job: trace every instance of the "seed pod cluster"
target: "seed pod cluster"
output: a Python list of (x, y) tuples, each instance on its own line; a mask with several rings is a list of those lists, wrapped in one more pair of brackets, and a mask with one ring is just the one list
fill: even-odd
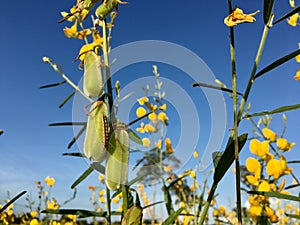
[(92, 104), (90, 111), (88, 115), (87, 126), (85, 138), (84, 143), (84, 153), (87, 158), (95, 162), (101, 162), (105, 160), (107, 155), (107, 148), (109, 137), (109, 124), (107, 120), (108, 114), (108, 110), (107, 106), (105, 102), (99, 100)]
[(101, 63), (100, 56), (98, 56), (95, 52), (91, 51), (90, 51), (85, 54), (84, 61), (84, 76), (83, 87), (84, 93), (88, 96), (92, 98), (96, 98), (101, 96), (99, 95), (102, 95), (104, 89), (103, 76), (102, 77)]
[(106, 164), (106, 172), (105, 170), (106, 178), (106, 183), (107, 187), (111, 190), (115, 190), (119, 188), (121, 184), (126, 184), (127, 182), (128, 173), (129, 151), (129, 136), (126, 129), (117, 127), (114, 134), (111, 135), (108, 148), (109, 155)]

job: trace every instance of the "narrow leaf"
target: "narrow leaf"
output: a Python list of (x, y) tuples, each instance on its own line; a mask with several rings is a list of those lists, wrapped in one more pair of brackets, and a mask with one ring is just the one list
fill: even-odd
[(297, 13), (300, 12), (300, 6), (299, 6), (295, 8), (285, 15), (274, 22), (273, 25), (274, 25), (284, 20)]
[(42, 89), (54, 87), (61, 85), (65, 83), (66, 83), (66, 81), (62, 81), (62, 82), (52, 84), (41, 86), (40, 89)]
[(85, 157), (84, 154), (80, 153), (64, 153), (61, 155), (66, 156), (82, 157)]
[(291, 218), (297, 219), (300, 220), (300, 215), (295, 214), (291, 214), (285, 213), (285, 215)]
[(265, 111), (257, 113), (250, 114), (245, 117), (245, 118), (252, 117), (262, 116), (266, 115), (282, 113), (288, 111), (295, 110), (300, 108), (300, 104), (296, 104), (296, 105), (285, 106), (275, 109), (271, 111)]
[(65, 215), (77, 215), (83, 218), (88, 217), (105, 217), (107, 216), (107, 212), (98, 212), (86, 210), (78, 209), (60, 209), (54, 210), (46, 209), (48, 210), (44, 210), (40, 213), (56, 214)]
[(131, 129), (127, 129), (128, 134), (130, 139), (131, 140), (138, 144), (142, 145), (143, 143), (141, 138)]
[[(197, 87), (202, 86), (200, 87), (205, 87), (218, 90), (221, 90), (225, 92), (233, 93), (234, 92), (230, 89), (218, 86), (206, 84), (205, 83), (197, 82), (198, 83), (194, 83), (193, 86), (193, 87)], [(237, 94), (242, 96), (242, 94), (238, 92), (237, 93)]]
[(61, 108), (75, 95), (76, 91), (73, 92), (63, 100), (59, 106), (59, 108)]
[(149, 173), (144, 173), (140, 175), (128, 182), (128, 186), (130, 186), (134, 184), (139, 181), (143, 180), (148, 174)]
[(86, 125), (86, 122), (61, 122), (59, 123), (53, 123), (47, 125), (49, 126), (82, 126)]
[(179, 177), (173, 181), (168, 185), (167, 189), (169, 189), (173, 186), (179, 181), (183, 179), (188, 176), (189, 176), (189, 173), (187, 173), (185, 174), (180, 177)]
[(169, 216), (162, 224), (162, 225), (166, 225), (173, 224), (173, 223), (180, 214), (184, 209), (185, 208), (179, 208), (179, 209)]
[(288, 200), (292, 201), (296, 201), (300, 202), (300, 198), (297, 196), (295, 196), (284, 194), (277, 192), (271, 192), (255, 191), (249, 191), (248, 194), (254, 194), (261, 195), (269, 197), (272, 197), (280, 199)]
[(273, 13), (274, 0), (264, 0), (264, 14), (263, 12), (264, 22), (265, 24), (269, 24), (268, 23)]
[(290, 161), (287, 161), (288, 164), (293, 164), (300, 163), (300, 160), (294, 160)]
[(101, 163), (97, 162), (93, 162), (91, 165), (92, 168), (104, 175), (105, 173), (105, 168), (102, 164), (101, 166)]
[(277, 67), (286, 62), (300, 54), (300, 49), (297, 50), (277, 60), (266, 67), (257, 73), (254, 78), (256, 79), (257, 78), (268, 72)]
[(160, 201), (144, 206), (143, 209), (145, 209), (156, 205), (164, 203), (164, 201)]
[(87, 177), (92, 173), (94, 169), (91, 167), (89, 167), (75, 182), (71, 185), (71, 189), (73, 189)]
[(68, 145), (68, 149), (70, 149), (76, 141), (82, 134), (85, 130), (87, 126), (86, 123), (79, 131), (77, 134), (71, 141)]
[(18, 199), (27, 192), (25, 191), (23, 191), (17, 195), (3, 206), (4, 207), (0, 208), (0, 213), (4, 212), (5, 210), (6, 209), (14, 202)]
[[(232, 164), (235, 158), (235, 153), (234, 155), (235, 150), (234, 146), (234, 142), (233, 140), (229, 142), (224, 152), (221, 157), (219, 162), (215, 170), (214, 177), (214, 183), (216, 183), (217, 184), (223, 177)], [(248, 134), (246, 133), (244, 134), (243, 134), (238, 137), (238, 142), (239, 152), (241, 151), (247, 140), (247, 138)]]
[(291, 185), (284, 188), (286, 190), (298, 187), (300, 186), (300, 184), (293, 184), (295, 185)]
[(223, 153), (224, 152), (213, 152), (212, 154), (213, 160), (214, 168), (216, 168), (220, 160)]

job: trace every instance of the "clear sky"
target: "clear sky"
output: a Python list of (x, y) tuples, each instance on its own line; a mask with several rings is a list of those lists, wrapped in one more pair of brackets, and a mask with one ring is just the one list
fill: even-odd
[[(42, 180), (48, 175), (57, 179), (53, 193), (61, 202), (69, 198), (72, 194), (70, 186), (73, 182), (88, 166), (85, 160), (60, 156), (65, 152), (69, 151), (66, 146), (73, 136), (73, 129), (66, 127), (47, 127), (50, 122), (72, 121), (72, 103), (70, 102), (61, 109), (57, 108), (60, 103), (72, 90), (68, 85), (41, 91), (40, 86), (62, 80), (47, 64), (41, 61), (44, 55), (63, 65), (64, 72), (75, 82), (79, 82), (82, 73), (73, 62), (83, 42), (65, 37), (62, 30), (66, 25), (70, 27), (70, 23), (57, 24), (60, 17), (60, 11), (67, 11), (75, 1), (3, 1), (0, 17), (1, 31), (0, 37), (1, 55), (0, 89), (1, 93), (0, 128), (5, 132), (0, 138), (1, 163), (0, 176), (0, 199), (4, 199), (8, 190), (13, 196), (23, 190), (27, 190), (34, 195), (35, 191), (34, 181)], [(193, 52), (205, 62), (215, 76), (230, 88), (231, 84), (229, 45), (229, 30), (223, 23), (223, 19), (228, 15), (227, 1), (212, 2), (208, 1), (161, 1), (157, 0), (143, 1), (131, 0), (128, 5), (120, 6), (119, 13), (112, 35), (112, 48), (136, 41), (151, 40), (159, 40), (174, 43)], [(299, 104), (300, 90), (300, 83), (292, 79), (299, 67), (294, 59), (257, 80), (251, 93), (252, 113), (276, 108), (283, 105)], [(156, 62), (133, 65), (123, 70), (117, 77), (124, 85), (144, 76), (152, 76), (152, 64), (158, 64), (161, 76), (176, 83), (190, 96), (197, 112), (201, 124), (199, 142), (194, 148), (201, 150), (206, 145), (209, 135), (206, 131), (210, 129), (210, 115), (208, 103), (200, 88), (192, 88), (193, 81), (176, 68)], [(243, 92), (250, 73), (263, 28), (262, 12), (256, 16), (257, 21), (250, 24), (241, 24), (236, 29), (236, 46), (238, 86), (239, 91)], [(299, 40), (299, 27), (291, 27), (286, 22), (282, 22), (271, 29), (263, 55), (260, 68), (297, 49)], [(287, 113), (288, 122), (286, 134), (289, 140), (297, 142), (300, 138), (298, 118), (299, 110)], [(86, 196), (90, 195), (86, 186), (98, 183), (96, 173), (78, 187), (78, 197), (72, 204), (82, 206), (90, 206)], [(263, 1), (236, 0), (232, 3), (243, 9), (246, 14), (262, 9)], [(275, 16), (278, 18), (290, 10), (288, 0), (276, 1)], [(177, 139), (181, 134), (176, 133), (176, 122), (172, 124), (172, 115), (170, 115), (169, 135), (173, 137), (176, 149)], [(232, 127), (231, 100), (225, 93), (228, 121), (227, 129)], [(282, 125), (280, 116), (274, 116), (273, 129), (281, 133)], [(292, 159), (299, 159), (297, 144), (289, 155)], [(167, 90), (167, 96), (177, 95), (177, 89), (170, 86)], [(250, 130), (249, 122), (242, 122), (241, 131)], [(243, 163), (249, 151), (246, 147), (241, 156)], [(194, 131), (192, 126), (189, 131), (192, 137)], [(175, 59), (182, 60), (181, 56), (174, 55)], [(186, 110), (180, 116), (191, 113)], [(183, 103), (185, 99), (179, 99), (178, 103)], [(224, 195), (224, 199), (235, 197)], [(174, 113), (175, 121), (179, 114)], [(71, 151), (77, 151), (76, 145)], [(186, 167), (194, 167), (195, 163)], [(189, 153), (195, 149), (188, 149)], [(173, 110), (177, 109), (176, 103)], [(199, 76), (200, 82), (203, 77)]]

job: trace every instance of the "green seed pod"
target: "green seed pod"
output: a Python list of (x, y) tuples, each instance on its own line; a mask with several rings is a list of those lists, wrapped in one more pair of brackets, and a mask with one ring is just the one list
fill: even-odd
[(122, 221), (121, 225), (141, 225), (142, 223), (142, 218), (143, 214), (142, 211), (143, 211), (142, 207), (138, 204), (134, 204), (126, 213), (122, 220)]
[(126, 184), (127, 182), (128, 171), (129, 153), (129, 136), (126, 130), (124, 129), (117, 128), (115, 132), (111, 137), (109, 143), (108, 149), (109, 155), (106, 164), (106, 170), (105, 174), (106, 182), (107, 187), (111, 190), (115, 190), (119, 188), (121, 184)]
[(104, 102), (100, 101), (96, 101), (96, 102), (92, 104), (88, 117), (86, 132), (84, 143), (84, 153), (87, 158), (95, 162), (101, 162), (106, 159), (107, 152), (106, 150), (108, 142), (109, 134), (109, 127), (107, 119), (108, 115), (108, 111), (107, 106)]
[(118, 4), (127, 4), (127, 2), (123, 2), (120, 0), (104, 0), (102, 4), (96, 9), (96, 16), (100, 19), (105, 19), (113, 10), (117, 8)]
[(85, 54), (84, 61), (84, 78), (83, 87), (84, 93), (88, 96), (92, 98), (96, 98), (100, 96), (103, 92), (104, 88), (102, 72), (101, 67), (101, 63), (100, 56), (98, 56), (95, 52), (91, 51), (90, 51)]

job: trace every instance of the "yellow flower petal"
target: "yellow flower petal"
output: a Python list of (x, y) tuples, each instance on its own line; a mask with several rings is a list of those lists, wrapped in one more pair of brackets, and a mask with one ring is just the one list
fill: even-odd
[(276, 143), (279, 148), (282, 152), (290, 151), (290, 150), (294, 145), (295, 147), (295, 143), (290, 143), (284, 138), (278, 138), (277, 142)]
[[(298, 68), (298, 69), (295, 76), (294, 77), (295, 80), (300, 81), (300, 68)], [(299, 59), (300, 61), (300, 56)]]
[(54, 185), (55, 181), (55, 179), (48, 176), (44, 179), (44, 180), (47, 185), (51, 187)]
[(143, 97), (137, 100), (140, 105), (143, 105), (149, 101), (150, 100), (146, 97)]
[(263, 180), (259, 185), (258, 187), (258, 191), (263, 191), (267, 192), (271, 191), (271, 189), (269, 183), (267, 181)]
[(150, 142), (149, 138), (143, 138), (142, 140), (143, 146), (147, 147), (148, 149), (150, 146)]
[(292, 15), (287, 21), (289, 25), (294, 26), (294, 27), (297, 26), (298, 22), (297, 24), (299, 15), (297, 12), (296, 14)]
[(153, 121), (153, 122), (157, 120), (157, 115), (154, 113), (152, 113), (148, 115), (149, 120)]
[(159, 109), (165, 111), (167, 107), (166, 103), (165, 105), (164, 103), (163, 105), (159, 107)]
[(136, 111), (136, 114), (139, 118), (145, 116), (146, 115), (146, 111), (143, 107), (139, 107)]
[(248, 171), (254, 173), (258, 170), (261, 170), (261, 165), (257, 159), (253, 158), (252, 159), (251, 157), (247, 159), (246, 162), (246, 167)]
[(198, 158), (199, 155), (197, 151), (194, 151), (193, 156), (195, 159)]
[(259, 11), (258, 9), (256, 12), (249, 14), (244, 14), (242, 9), (236, 8), (235, 8), (233, 12), (228, 16), (224, 19), (224, 23), (229, 27), (232, 27), (237, 25), (238, 24), (248, 22), (254, 22), (256, 20), (253, 16), (257, 14)]
[(265, 137), (266, 138), (270, 140), (271, 141), (275, 141), (277, 137), (277, 134), (268, 128), (263, 128), (262, 131)]

